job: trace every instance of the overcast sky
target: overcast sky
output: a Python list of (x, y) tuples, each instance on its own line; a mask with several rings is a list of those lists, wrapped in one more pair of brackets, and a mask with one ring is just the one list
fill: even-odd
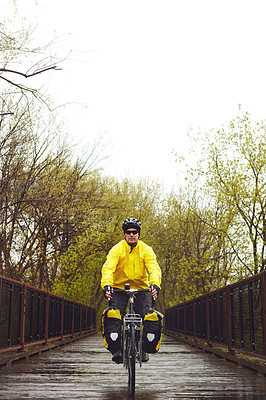
[[(177, 182), (176, 175), (179, 165), (175, 163), (171, 151), (187, 154), (188, 146), (187, 133), (189, 126), (196, 132), (199, 127), (203, 130), (220, 127), (236, 116), (239, 103), (257, 119), (266, 118), (266, 46), (265, 1), (226, 0), (220, 1), (208, 0), (77, 0), (69, 2), (65, 0), (39, 0), (36, 6), (34, 0), (17, 0), (20, 13), (36, 24), (35, 37), (50, 40), (57, 36), (57, 56), (68, 57), (61, 65), (63, 71), (54, 73), (48, 89), (57, 103), (70, 103), (62, 113), (72, 134), (87, 140), (102, 134), (106, 135), (106, 142), (111, 141), (109, 162), (105, 166), (108, 173), (117, 176), (135, 176), (156, 178), (170, 187)], [(12, 3), (8, 0), (0, 0), (0, 8), (7, 13), (6, 6)]]

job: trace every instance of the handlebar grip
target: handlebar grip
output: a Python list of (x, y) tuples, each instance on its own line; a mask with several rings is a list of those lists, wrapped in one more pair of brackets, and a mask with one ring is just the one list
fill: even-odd
[[(107, 285), (107, 292), (110, 292), (111, 294), (111, 286), (109, 285)], [(107, 298), (107, 300), (109, 303), (110, 305), (111, 301), (111, 298)]]
[[(152, 298), (152, 307), (153, 309), (155, 303), (155, 299), (153, 296)], [(154, 286), (153, 285), (150, 286), (151, 290), (152, 292), (154, 288)]]

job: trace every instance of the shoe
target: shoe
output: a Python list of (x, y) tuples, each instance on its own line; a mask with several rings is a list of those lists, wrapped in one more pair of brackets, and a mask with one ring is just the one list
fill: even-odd
[(142, 362), (148, 362), (149, 360), (149, 355), (145, 352), (143, 350), (142, 355)]
[(119, 364), (123, 363), (123, 359), (121, 351), (119, 351), (115, 353), (112, 358), (112, 361), (117, 362), (115, 363)]

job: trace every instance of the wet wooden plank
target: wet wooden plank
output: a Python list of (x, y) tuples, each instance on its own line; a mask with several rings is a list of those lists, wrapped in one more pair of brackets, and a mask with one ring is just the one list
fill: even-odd
[[(9, 400), (20, 399), (107, 399), (127, 399), (127, 373), (125, 367), (112, 363), (110, 353), (104, 348), (103, 341), (100, 335), (96, 335), (39, 355), (0, 370), (0, 398)], [(137, 379), (135, 399), (155, 400), (160, 399), (236, 399), (266, 399), (266, 378), (254, 372), (226, 361), (168, 337), (164, 336), (159, 353), (150, 356), (150, 361), (141, 368), (137, 367)]]
[(72, 337), (72, 336), (65, 337), (62, 339), (51, 340), (47, 343), (44, 342), (35, 344), (26, 345), (24, 351), (17, 350), (13, 350), (12, 348), (0, 352), (0, 368), (6, 366), (10, 366), (14, 363), (24, 360), (28, 360), (32, 356), (59, 347), (63, 346), (69, 343), (74, 342), (81, 339), (92, 335), (96, 333), (96, 331), (92, 332), (81, 333), (83, 334), (77, 334)]

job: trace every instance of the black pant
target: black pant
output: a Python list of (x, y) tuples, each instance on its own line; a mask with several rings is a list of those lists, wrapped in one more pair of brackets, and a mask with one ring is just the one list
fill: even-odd
[[(149, 302), (151, 296), (149, 292), (139, 292), (135, 294), (135, 295), (134, 307), (135, 313), (139, 314), (142, 318), (149, 312), (150, 308)], [(112, 299), (110, 305), (110, 306), (114, 307), (120, 310), (122, 318), (126, 313), (126, 309), (129, 298), (128, 294), (123, 291), (120, 292), (120, 291), (116, 289), (112, 294)]]

